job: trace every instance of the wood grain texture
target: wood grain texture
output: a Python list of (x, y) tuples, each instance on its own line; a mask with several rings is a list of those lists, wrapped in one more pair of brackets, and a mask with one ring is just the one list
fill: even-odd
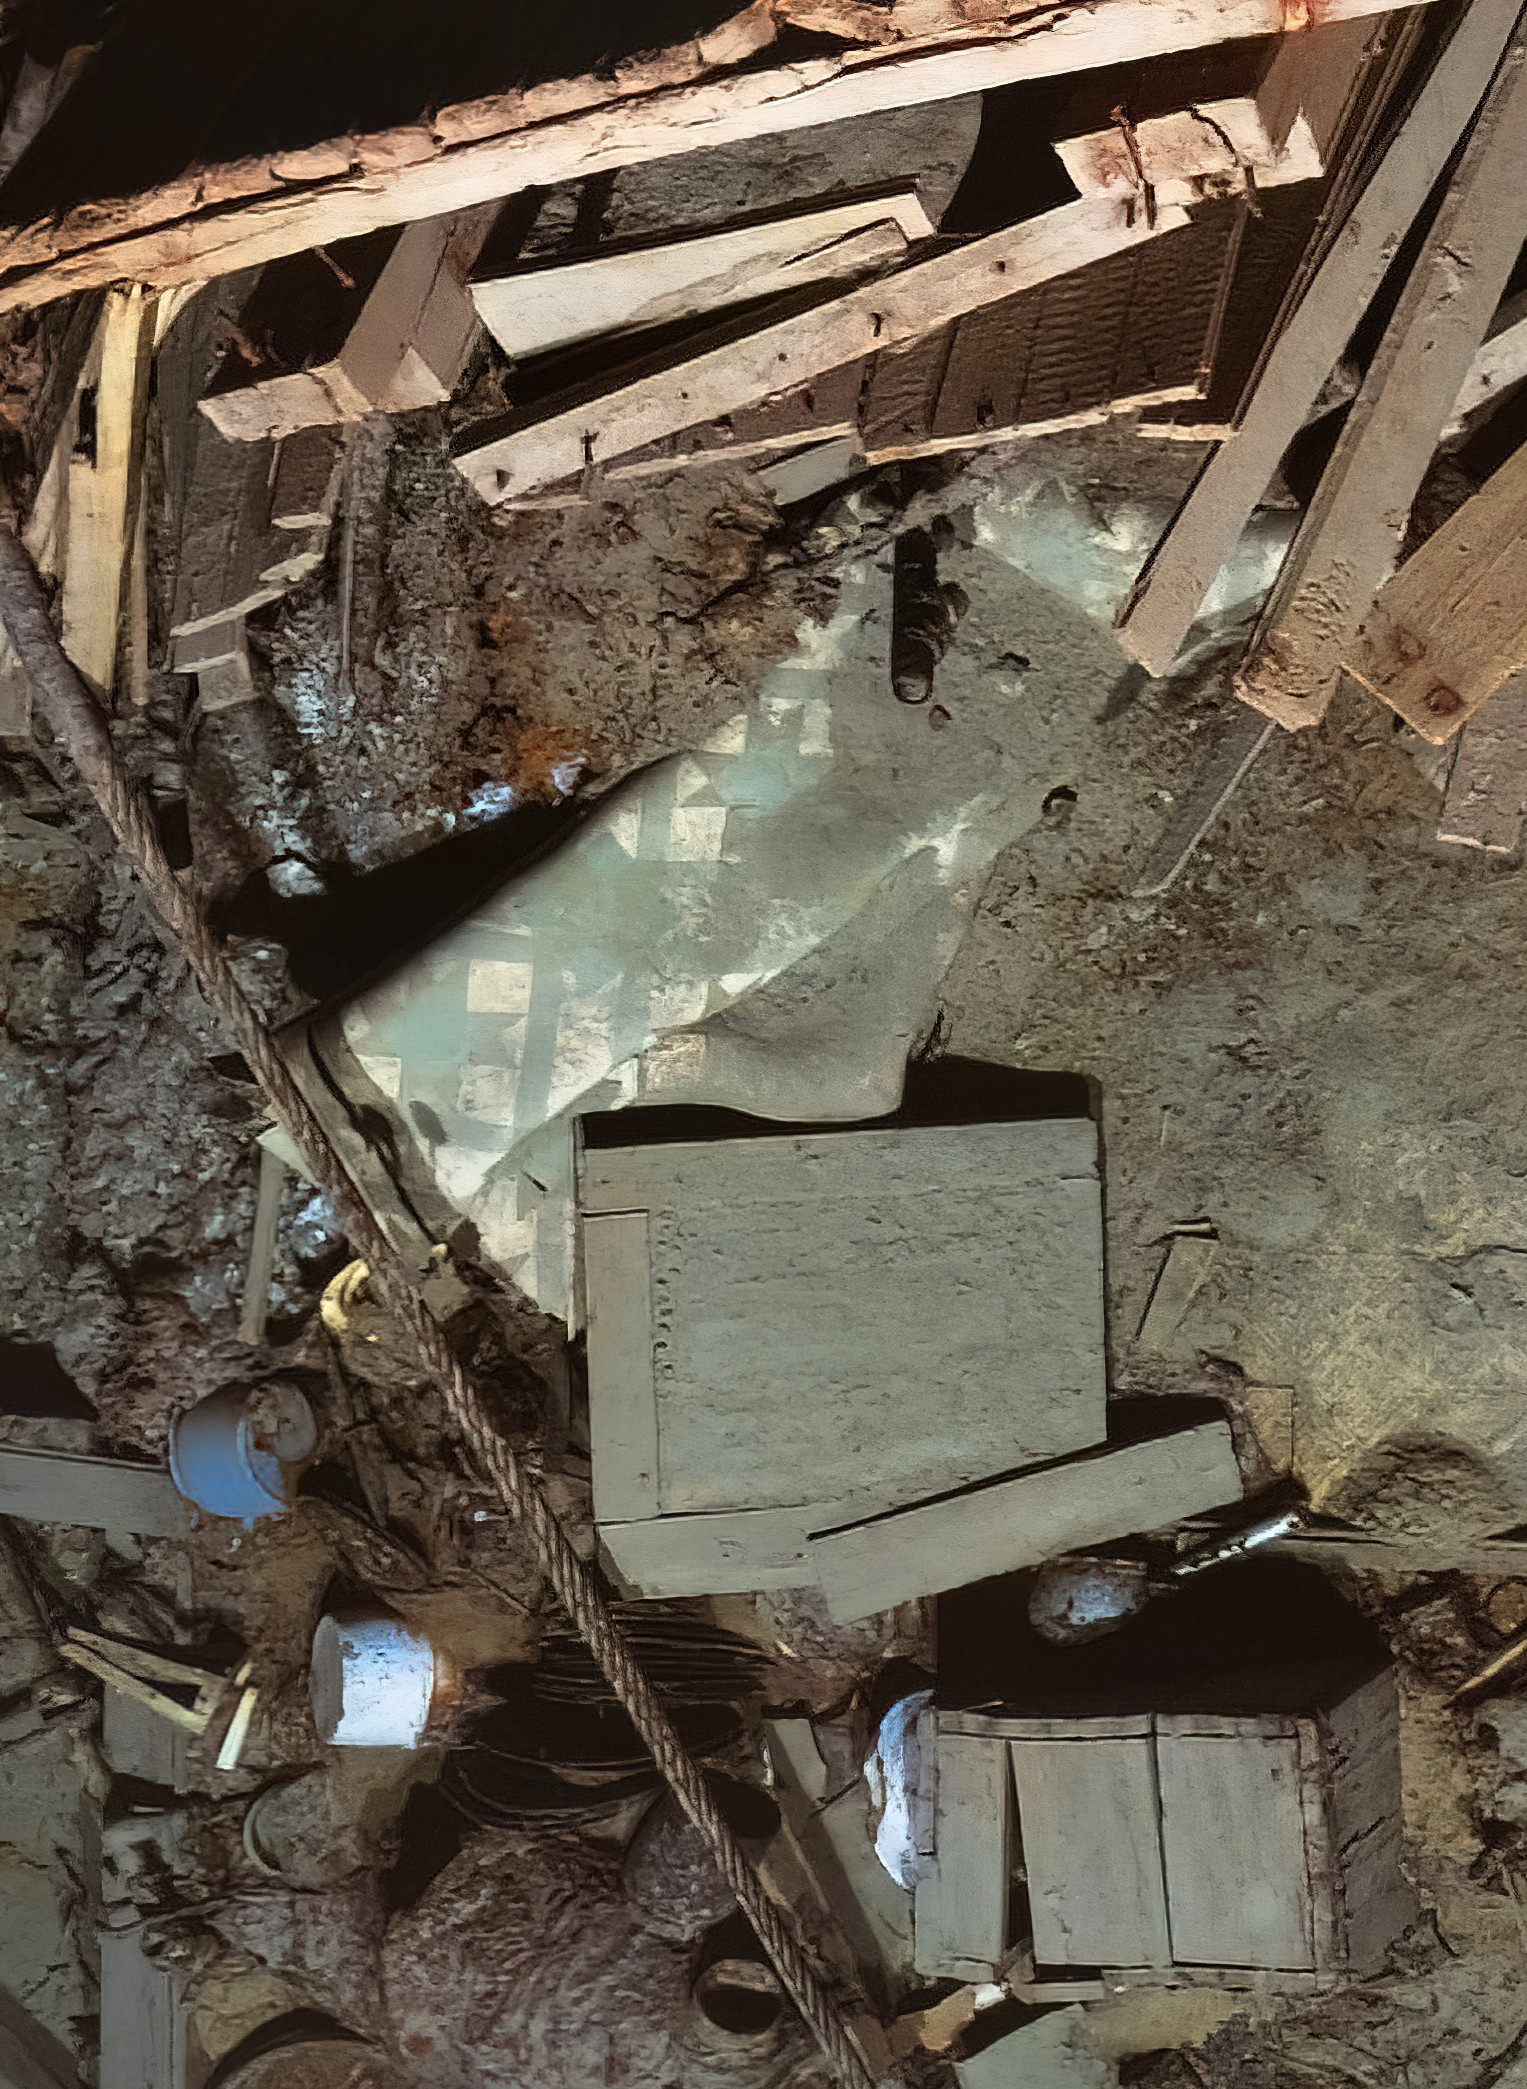
[(166, 1469), (83, 1455), (6, 1447), (0, 1448), (0, 1514), (30, 1521), (73, 1524), (150, 1536), (183, 1537), (191, 1532), (192, 1514)]
[(1156, 675), (1169, 670), (1229, 550), (1235, 545), (1289, 443), (1302, 424), (1387, 271), (1397, 246), (1445, 168), (1516, 24), (1516, 0), (1476, 0), (1462, 19), (1411, 109), (1270, 352), (1237, 428), (1213, 455), (1143, 570), (1120, 614), (1118, 636), (1125, 650)]
[(939, 1733), (936, 1743), (936, 1786), (934, 1806), (934, 1854), (931, 1867), (915, 1890), (915, 1968), (930, 1978), (987, 1979), (1005, 1954), (1007, 1941), (1008, 1839), (1011, 1781), (1007, 1747), (999, 1741)]
[(1150, 1736), (1089, 1738), (1014, 1740), (1010, 1747), (1030, 1905), (1034, 1956), (1039, 1965), (1062, 1967), (1167, 1966), (1172, 1961), (1161, 1850), (1154, 1743)]
[(778, 296), (809, 282), (838, 280), (882, 268), (904, 258), (909, 242), (930, 237), (934, 229), (912, 189), (897, 195), (873, 196), (719, 231), (544, 263), (471, 285), (470, 295), (483, 324), (509, 355), (519, 360), (588, 339), (699, 318), (732, 302)]
[(1526, 27), (1514, 35), (1409, 278), (1271, 593), (1235, 687), (1242, 700), (1291, 730), (1319, 722), (1335, 692), (1343, 659), (1397, 556), (1412, 503), (1522, 246), (1520, 198), (1527, 190), (1527, 32)]
[(704, 419), (727, 413), (869, 353), (884, 351), (934, 331), (963, 314), (1184, 225), (1183, 212), (1163, 211), (1155, 226), (1126, 224), (1116, 205), (1094, 200), (1071, 204), (769, 325), (726, 329), (715, 346), (635, 372), (625, 383), (603, 381), (512, 415), (500, 428), (467, 435), (457, 465), (481, 497), (491, 503), (530, 491)]
[(586, 1301), (587, 1359), (595, 1514), (600, 1522), (634, 1520), (659, 1512), (659, 1453), (654, 1375), (649, 1224), (646, 1212), (585, 1217), (580, 1229), (583, 1286)]
[(1156, 1752), (1161, 1804), (1162, 1838), (1173, 1960), (1187, 1965), (1314, 1970), (1312, 1916), (1296, 1737), (1225, 1733), (1179, 1732), (1171, 1715), (1158, 1716)]
[(1439, 841), (1476, 848), (1490, 853), (1511, 854), (1518, 848), (1527, 808), (1527, 673), (1519, 672), (1510, 677), (1462, 730), (1437, 832)]
[(1399, 1705), (1395, 1671), (1389, 1666), (1326, 1709), (1320, 1721), (1328, 1783), (1329, 1857), (1339, 1921), (1340, 1964), (1359, 1978), (1382, 1966), (1391, 1941), (1417, 1917), (1415, 1895), (1405, 1876)]
[(811, 1539), (811, 1554), (832, 1618), (843, 1623), (930, 1593), (981, 1580), (1082, 1546), (1160, 1527), (1239, 1498), (1242, 1490), (1228, 1426), (1216, 1421), (1140, 1444), (1102, 1451)]
[(1519, 449), (1380, 589), (1358, 638), (1346, 650), (1345, 667), (1427, 739), (1440, 745), (1457, 733), (1476, 711), (1527, 663), (1527, 449)]
[[(255, 153), (228, 167), (208, 164), (150, 186), (121, 183), (62, 216), (56, 194), (39, 194), (35, 217), (0, 246), (0, 308), (44, 303), (71, 290), (130, 280), (160, 285), (215, 276), (379, 228), (471, 207), (534, 185), (576, 180), (609, 168), (709, 145), (985, 91), (998, 86), (1284, 32), (1288, 21), (1281, 0), (1111, 0), (1088, 11), (1026, 12), (996, 27), (929, 30), (921, 40), (888, 49), (852, 47), (782, 65), (711, 72), (728, 40), (705, 39), (618, 70), (613, 96), (608, 78), (568, 80), (441, 110), (432, 122), (307, 148), (300, 161)], [(1341, 21), (1386, 12), (1385, 0), (1324, 0), (1322, 21)], [(747, 35), (735, 49), (761, 47)]]

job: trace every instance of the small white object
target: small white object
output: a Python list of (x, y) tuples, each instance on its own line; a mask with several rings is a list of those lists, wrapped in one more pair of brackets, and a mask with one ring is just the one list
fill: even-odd
[(896, 1884), (910, 1891), (930, 1867), (919, 1851), (914, 1823), (914, 1807), (919, 1786), (920, 1760), (917, 1729), (919, 1713), (932, 1703), (933, 1691), (925, 1690), (901, 1699), (891, 1707), (881, 1722), (874, 1749), (864, 1765), (873, 1805), (880, 1815), (875, 1838), (875, 1852), (883, 1868)]
[(415, 1748), (424, 1734), (436, 1680), (436, 1655), (427, 1637), (394, 1618), (369, 1618), (345, 1623), (326, 1615), (319, 1623), (313, 1641), (310, 1693), (319, 1738), (334, 1746)]

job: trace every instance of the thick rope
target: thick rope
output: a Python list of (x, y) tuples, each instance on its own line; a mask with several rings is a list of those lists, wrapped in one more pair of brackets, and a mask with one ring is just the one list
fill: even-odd
[(0, 613), (42, 714), (72, 759), (154, 904), (168, 948), (184, 955), (202, 990), (312, 1171), (340, 1208), (351, 1241), (372, 1270), (381, 1274), (389, 1301), (442, 1392), (468, 1450), (509, 1511), (529, 1532), (540, 1565), (686, 1814), (700, 1834), (820, 2046), (849, 2089), (873, 2089), (872, 2079), (834, 2001), (728, 1826), (612, 1614), (600, 1587), (559, 1524), (534, 1474), (492, 1423), (482, 1393), (456, 1356), (406, 1262), (370, 1214), (334, 1146), (232, 971), (228, 958), (165, 858), (152, 812), (128, 776), (112, 741), (105, 715), (60, 647), (38, 575), (14, 534), (0, 528)]

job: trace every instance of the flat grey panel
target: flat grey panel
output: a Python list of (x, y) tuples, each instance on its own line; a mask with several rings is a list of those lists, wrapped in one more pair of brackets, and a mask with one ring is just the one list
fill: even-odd
[(811, 1555), (832, 1617), (847, 1622), (921, 1596), (984, 1579), (1086, 1545), (1161, 1527), (1240, 1498), (1242, 1487), (1229, 1427), (1216, 1421), (1028, 1473), (812, 1538)]
[(1211, 1737), (1160, 1732), (1157, 1741), (1164, 1863), (1174, 1960), (1181, 1964), (1295, 1970), (1312, 1968), (1314, 1961), (1303, 1810), (1300, 1799), (1297, 1738)]
[(94, 1457), (5, 1446), (0, 1452), (0, 1514), (25, 1520), (86, 1526), (140, 1535), (182, 1537), (190, 1533), (193, 1514), (176, 1489), (167, 1469)]
[(1068, 1119), (1052, 1124), (990, 1125), (642, 1148), (584, 1156), (586, 1202), (650, 1212), (661, 1510), (666, 1514), (745, 1510), (858, 1496), (882, 1510), (1088, 1447), (1105, 1433), (1105, 1396), (1100, 1204), (1093, 1125)]
[(1024, 1739), (1010, 1745), (1032, 1919), (1034, 1955), (1039, 1965), (1067, 1967), (1166, 1966), (1171, 1960), (1160, 1840), (1154, 1745), (1149, 1734), (1126, 1738)]
[(1008, 1807), (1010, 1780), (1006, 1743), (996, 1740), (939, 1733), (936, 1744), (937, 1778), (934, 1806), (934, 1855), (931, 1871), (915, 1888), (916, 1969), (929, 1976), (979, 1979), (1001, 1960), (1006, 1950), (1008, 1883)]
[(587, 1310), (587, 1363), (591, 1438), (596, 1452), (593, 1468), (594, 1508), (599, 1521), (624, 1520), (656, 1514), (659, 1501), (657, 1423), (654, 1390), (648, 1218), (645, 1212), (589, 1216), (580, 1229)]

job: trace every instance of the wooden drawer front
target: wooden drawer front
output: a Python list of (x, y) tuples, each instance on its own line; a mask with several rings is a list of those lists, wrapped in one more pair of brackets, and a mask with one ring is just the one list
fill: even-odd
[(1146, 1735), (1126, 1738), (1024, 1739), (1010, 1744), (1029, 1887), (1035, 1960), (1045, 1965), (1145, 1967), (1170, 1965), (1171, 1953), (1158, 1827), (1158, 1802), (1153, 1740)]
[(1162, 1842), (1173, 1960), (1184, 1965), (1300, 1970), (1314, 1968), (1313, 1930), (1296, 1738), (1291, 1736), (1158, 1733), (1156, 1744)]

